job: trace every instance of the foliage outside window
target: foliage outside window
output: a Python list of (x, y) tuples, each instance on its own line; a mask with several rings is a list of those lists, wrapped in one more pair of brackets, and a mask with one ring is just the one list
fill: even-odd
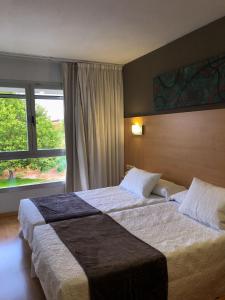
[(23, 87), (17, 87), (1, 86), (0, 89), (0, 188), (22, 185), (64, 180), (66, 167), (65, 150), (64, 126), (63, 113), (63, 92), (61, 89), (40, 87), (36, 88), (32, 85), (27, 85)]

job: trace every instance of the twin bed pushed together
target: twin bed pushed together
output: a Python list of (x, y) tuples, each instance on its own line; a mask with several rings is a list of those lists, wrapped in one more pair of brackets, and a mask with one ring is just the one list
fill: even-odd
[[(155, 299), (209, 300), (225, 294), (225, 189), (205, 183), (195, 178), (189, 190), (170, 182), (160, 179), (160, 175), (150, 173), (134, 168), (128, 172), (120, 186), (76, 193), (67, 195), (68, 203), (77, 202), (73, 209), (67, 214), (58, 202), (64, 201), (65, 194), (46, 199), (46, 206), (43, 198), (21, 201), (19, 216), (22, 231), (32, 247), (32, 260), (35, 272), (39, 279), (47, 299), (68, 300), (76, 299), (83, 300), (120, 299), (124, 300)], [(76, 215), (76, 206), (79, 208)]]
[[(95, 214), (100, 212), (105, 213), (122, 210), (135, 208), (136, 207), (154, 204), (166, 201), (170, 194), (184, 190), (184, 187), (163, 180), (159, 180), (160, 176), (159, 174), (151, 174), (147, 180), (145, 178), (145, 172), (139, 172), (138, 176), (132, 175), (136, 170), (134, 169), (131, 173), (129, 172), (127, 181), (127, 175), (126, 177), (119, 186), (90, 190), (67, 194), (55, 195), (49, 197), (45, 197), (32, 199), (25, 199), (21, 200), (19, 210), (19, 220), (21, 225), (21, 229), (24, 237), (28, 242), (31, 247), (33, 232), (35, 226), (55, 221), (59, 221), (77, 217)], [(140, 182), (136, 181), (137, 177)]]

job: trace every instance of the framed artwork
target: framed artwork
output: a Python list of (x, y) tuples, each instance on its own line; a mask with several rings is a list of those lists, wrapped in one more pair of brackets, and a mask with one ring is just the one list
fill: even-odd
[(166, 112), (187, 108), (193, 108), (197, 106), (204, 109), (204, 106), (211, 106), (219, 104), (225, 104), (225, 55), (212, 58), (187, 66), (185, 66), (179, 69), (159, 75), (153, 79), (153, 92), (155, 113), (168, 111)]

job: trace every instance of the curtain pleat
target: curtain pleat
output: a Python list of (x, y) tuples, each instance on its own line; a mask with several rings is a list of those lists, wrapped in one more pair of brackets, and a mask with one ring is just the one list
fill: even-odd
[(72, 63), (68, 63), (63, 65), (64, 75), (65, 103), (65, 130), (66, 142), (67, 164), (67, 174), (66, 187), (67, 191), (75, 191), (117, 185), (121, 179), (123, 173), (124, 163), (124, 131), (123, 92), (122, 67), (113, 65), (102, 64), (80, 63), (76, 64)]

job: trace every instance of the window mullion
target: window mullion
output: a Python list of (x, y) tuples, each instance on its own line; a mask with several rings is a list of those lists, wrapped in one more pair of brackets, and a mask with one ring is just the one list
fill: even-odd
[(28, 137), (28, 148), (30, 153), (34, 152), (33, 151), (33, 132), (31, 120), (32, 120), (32, 116), (30, 96), (30, 87), (28, 86), (26, 86), (26, 99), (27, 115), (27, 121)]
[(33, 154), (37, 153), (37, 140), (36, 123), (35, 105), (34, 87), (33, 85), (29, 85), (29, 89), (30, 107), (31, 117), (30, 122), (32, 130), (32, 146), (31, 150)]

